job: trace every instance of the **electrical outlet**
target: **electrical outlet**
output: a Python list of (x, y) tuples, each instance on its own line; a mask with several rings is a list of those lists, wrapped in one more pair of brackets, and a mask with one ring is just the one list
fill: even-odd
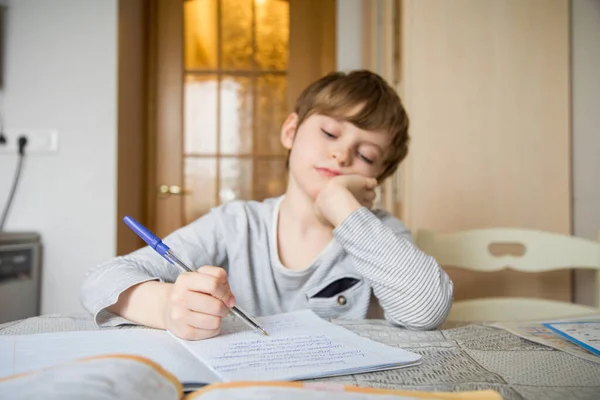
[(37, 153), (54, 153), (58, 152), (58, 133), (56, 130), (40, 129), (8, 129), (3, 132), (6, 139), (6, 144), (0, 144), (0, 154), (18, 154), (18, 138), (24, 135), (27, 139), (27, 144), (25, 150), (26, 154)]

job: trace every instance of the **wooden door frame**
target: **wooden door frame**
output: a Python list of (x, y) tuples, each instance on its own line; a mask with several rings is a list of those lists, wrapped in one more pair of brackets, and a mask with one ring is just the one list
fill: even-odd
[[(156, 168), (158, 159), (167, 152), (181, 155), (182, 141), (180, 135), (172, 135), (171, 140), (166, 141), (156, 134), (158, 129), (181, 132), (183, 122), (181, 104), (183, 100), (183, 59), (171, 55), (182, 54), (183, 50), (172, 43), (183, 45), (183, 35), (172, 22), (182, 17), (182, 8), (179, 2), (170, 0), (118, 0), (118, 114), (116, 254), (127, 254), (143, 246), (143, 241), (133, 234), (122, 221), (125, 215), (131, 216), (154, 231), (156, 224), (153, 211), (156, 207), (163, 207), (175, 216), (182, 216), (181, 199), (177, 196), (157, 200), (155, 183), (161, 180), (170, 185), (182, 185), (181, 161), (160, 170)], [(166, 232), (155, 232), (162, 236)], [(173, 81), (180, 84), (172, 86)], [(181, 90), (173, 90), (176, 86)]]
[[(156, 133), (158, 129), (180, 130), (182, 126), (181, 110), (182, 92), (167, 87), (174, 81), (182, 83), (183, 76), (182, 67), (183, 60), (178, 61), (177, 57), (169, 58), (174, 52), (183, 51), (172, 45), (174, 35), (181, 35), (182, 46), (182, 32), (178, 32), (176, 26), (168, 23), (159, 25), (159, 21), (172, 21), (183, 10), (179, 2), (168, 0), (118, 0), (118, 69), (117, 198), (116, 255), (126, 254), (143, 246), (144, 242), (131, 232), (122, 221), (125, 215), (131, 216), (152, 230), (156, 224), (152, 210), (156, 207), (164, 207), (181, 216), (181, 201), (176, 198), (167, 198), (157, 202), (155, 182), (163, 177), (169, 185), (181, 185), (181, 163), (175, 163), (167, 169), (156, 170), (156, 158), (169, 151), (180, 154), (181, 141), (176, 134), (173, 140), (163, 141)], [(170, 61), (158, 63), (161, 58)]]
[[(183, 219), (183, 198), (179, 195), (158, 198), (157, 194), (158, 186), (162, 184), (184, 187), (182, 158), (183, 148), (183, 97), (184, 75), (183, 38), (183, 2), (170, 0), (148, 0), (150, 4), (148, 44), (148, 70), (147, 83), (148, 87), (147, 142), (146, 152), (148, 159), (145, 196), (146, 200), (146, 220), (148, 225), (159, 237), (163, 237), (181, 226)], [(171, 162), (162, 161), (168, 158)], [(156, 216), (161, 214), (160, 221)]]
[(146, 135), (147, 123), (147, 44), (149, 2), (145, 0), (118, 0), (118, 83), (117, 110), (118, 115), (117, 128), (117, 195), (116, 250), (117, 255), (123, 255), (141, 247), (144, 243), (122, 222), (123, 216), (128, 215), (146, 224), (146, 184), (147, 159), (146, 154), (147, 139)]

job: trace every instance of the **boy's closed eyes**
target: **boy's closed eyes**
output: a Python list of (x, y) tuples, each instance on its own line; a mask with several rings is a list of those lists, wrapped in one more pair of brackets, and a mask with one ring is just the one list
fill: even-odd
[[(363, 161), (369, 164), (373, 164), (375, 161), (376, 155), (372, 155), (370, 156), (365, 154), (369, 154), (369, 150), (361, 150), (359, 149), (358, 153), (357, 151), (357, 156)], [(321, 129), (322, 133), (328, 138), (331, 139), (335, 139), (339, 138), (340, 134), (333, 134), (322, 128)]]

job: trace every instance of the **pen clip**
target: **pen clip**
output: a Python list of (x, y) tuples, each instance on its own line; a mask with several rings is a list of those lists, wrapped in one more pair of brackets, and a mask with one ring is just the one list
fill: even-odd
[(167, 245), (163, 243), (160, 239), (141, 224), (137, 221), (129, 216), (125, 216), (123, 220), (134, 232), (152, 248), (164, 257), (170, 249)]

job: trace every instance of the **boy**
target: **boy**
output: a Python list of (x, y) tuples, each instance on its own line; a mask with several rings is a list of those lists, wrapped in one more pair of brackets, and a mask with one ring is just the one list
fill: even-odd
[(114, 326), (125, 323), (135, 323), (171, 331), (176, 336), (190, 340), (209, 338), (219, 333), (221, 318), (228, 314), (228, 308), (237, 303), (254, 317), (308, 308), (324, 318), (365, 318), (372, 289), (390, 322), (412, 329), (432, 329), (443, 323), (452, 305), (453, 283), (432, 257), (426, 255), (411, 243), (409, 234), (402, 222), (382, 210), (372, 210), (376, 186), (393, 173), (407, 154), (408, 137), (408, 118), (397, 94), (380, 76), (368, 71), (355, 71), (348, 74), (332, 73), (309, 85), (297, 99), (295, 110), (282, 125), (281, 142), (288, 151), (289, 180), (284, 196), (261, 201), (234, 201), (215, 208), (197, 220), (166, 237), (164, 241), (198, 271), (182, 273), (147, 247), (93, 268), (86, 276), (82, 290), (82, 303), (93, 315), (98, 326)]

